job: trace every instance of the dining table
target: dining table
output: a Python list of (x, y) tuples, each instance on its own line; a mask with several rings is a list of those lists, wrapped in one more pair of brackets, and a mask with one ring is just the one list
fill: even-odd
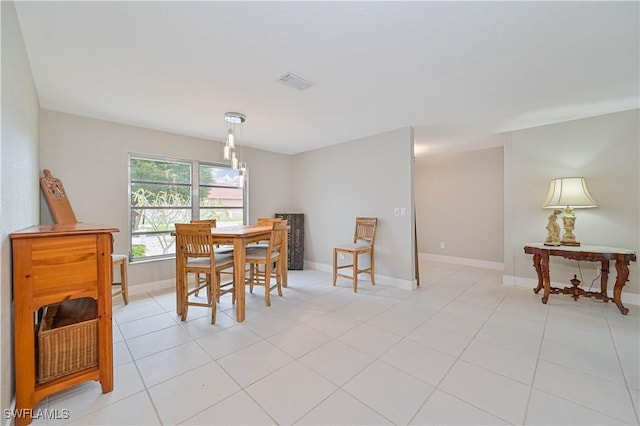
[[(273, 227), (271, 226), (248, 225), (244, 226), (235, 226), (212, 228), (211, 231), (215, 243), (219, 245), (229, 245), (233, 246), (234, 258), (234, 264), (233, 273), (235, 300), (236, 319), (239, 323), (245, 320), (245, 271), (246, 249), (247, 244), (260, 241), (269, 240)], [(181, 289), (182, 285), (176, 285), (177, 310), (178, 315), (182, 315), (182, 307), (181, 302), (182, 298)], [(176, 270), (176, 279), (178, 280), (180, 275), (180, 271)], [(175, 262), (177, 268), (179, 262)]]

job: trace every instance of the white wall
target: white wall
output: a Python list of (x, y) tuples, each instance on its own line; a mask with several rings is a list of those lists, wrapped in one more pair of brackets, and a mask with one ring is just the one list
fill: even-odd
[(14, 394), (13, 371), (13, 317), (12, 294), (11, 251), (10, 233), (37, 224), (39, 219), (38, 142), (38, 125), (39, 103), (15, 10), (15, 3), (3, 0), (0, 4), (1, 26), (1, 129), (0, 152), (0, 231), (1, 249), (0, 272), (0, 405), (3, 410), (9, 408)]
[[(53, 175), (61, 179), (75, 213), (79, 221), (112, 225), (121, 229), (115, 236), (114, 252), (127, 253), (130, 235), (127, 193), (129, 153), (150, 154), (183, 159), (222, 162), (222, 144), (219, 142), (168, 133), (42, 109), (40, 118), (41, 132), (41, 169), (50, 169)], [(289, 156), (241, 148), (250, 169), (249, 196), (250, 222), (259, 216), (272, 216), (276, 211), (291, 208), (290, 197), (291, 168)], [(129, 279), (131, 285), (175, 279), (175, 260), (130, 264)], [(45, 210), (43, 221), (48, 217)], [(46, 203), (43, 203), (43, 210), (47, 209)]]
[[(416, 218), (418, 238), (418, 250), (420, 254), (438, 258), (442, 256), (453, 257), (455, 261), (470, 260), (498, 267), (502, 264), (504, 252), (504, 228), (503, 224), (504, 202), (503, 148), (499, 146), (493, 148), (447, 154), (427, 155), (418, 159), (415, 166), (415, 186)], [(496, 135), (494, 145), (502, 145), (502, 135)], [(445, 243), (445, 248), (441, 248), (441, 242)]]
[[(547, 193), (550, 179), (557, 177), (585, 176), (591, 194), (599, 204), (598, 208), (576, 210), (577, 219), (574, 233), (578, 241), (584, 244), (629, 248), (638, 251), (640, 247), (639, 207), (640, 157), (639, 109), (506, 133), (505, 152), (505, 282), (518, 283), (518, 279), (532, 280), (536, 277), (531, 258), (523, 253), (523, 246), (530, 242), (542, 242), (546, 236), (545, 228), (549, 211), (540, 207)], [(567, 284), (574, 274), (580, 275), (576, 263), (553, 257), (550, 266), (551, 280)], [(623, 292), (623, 297), (640, 293), (640, 270), (637, 262), (630, 264), (630, 279)], [(596, 263), (582, 262), (583, 284), (589, 285), (596, 275)], [(615, 268), (610, 266), (610, 289), (616, 275)], [(597, 279), (594, 288), (600, 283)]]
[[(408, 288), (415, 287), (414, 255), (413, 184), (413, 132), (410, 127), (295, 155), (293, 161), (294, 213), (305, 213), (305, 259), (319, 269), (328, 269), (332, 267), (333, 248), (337, 243), (348, 242), (352, 239), (357, 216), (378, 217), (378, 224), (375, 247), (376, 277), (382, 283)], [(395, 207), (406, 209), (406, 216), (394, 216)]]

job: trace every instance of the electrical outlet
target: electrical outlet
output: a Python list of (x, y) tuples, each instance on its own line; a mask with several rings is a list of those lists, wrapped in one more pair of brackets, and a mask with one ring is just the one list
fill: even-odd
[(400, 208), (394, 208), (394, 216), (399, 216), (400, 214)]
[(444, 241), (441, 241), (440, 244), (440, 249), (445, 249), (446, 247), (446, 245)]

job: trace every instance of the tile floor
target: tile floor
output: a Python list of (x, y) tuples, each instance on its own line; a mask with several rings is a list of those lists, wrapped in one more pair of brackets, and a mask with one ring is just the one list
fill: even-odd
[(362, 282), (356, 295), (346, 279), (332, 287), (330, 273), (312, 270), (290, 272), (289, 285), (282, 298), (273, 295), (271, 308), (266, 307), (260, 291), (247, 296), (247, 320), (237, 324), (229, 296), (219, 304), (217, 325), (210, 325), (207, 308), (191, 308), (188, 322), (181, 322), (175, 315), (175, 295), (171, 292), (158, 292), (134, 298), (127, 307), (114, 298), (114, 330), (115, 390), (101, 395), (99, 383), (88, 382), (49, 397), (38, 408), (68, 411), (68, 420), (36, 420), (34, 424), (96, 424), (280, 425), (498, 424), (639, 424), (640, 398), (640, 308), (631, 305), (629, 316), (622, 316), (614, 305), (587, 299), (576, 301), (565, 295), (552, 295), (547, 306), (530, 289), (502, 286), (501, 272), (469, 267), (421, 262), (422, 286), (412, 292)]

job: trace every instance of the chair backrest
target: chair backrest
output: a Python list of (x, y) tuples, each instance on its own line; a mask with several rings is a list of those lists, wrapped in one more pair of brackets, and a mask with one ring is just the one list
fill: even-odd
[(279, 218), (258, 218), (256, 223), (260, 226), (266, 226), (274, 224), (280, 223), (285, 219)]
[(278, 252), (278, 253), (282, 254), (282, 252), (284, 241), (287, 235), (287, 222), (288, 221), (284, 220), (279, 223), (274, 223), (274, 225), (269, 242), (269, 248), (268, 253)]
[(213, 238), (211, 232), (211, 226), (207, 223), (195, 223), (185, 224), (175, 223), (176, 235), (177, 254), (185, 258), (200, 258), (209, 257), (213, 262), (215, 258), (214, 255), (214, 247)]
[(217, 219), (215, 218), (211, 218), (213, 219), (192, 219), (190, 222), (190, 223), (195, 224), (200, 224), (205, 223), (210, 225), (210, 228), (216, 228), (217, 226)]
[(354, 236), (354, 243), (357, 243), (359, 241), (365, 241), (369, 242), (371, 246), (373, 246), (375, 238), (377, 223), (377, 218), (360, 217), (356, 217), (356, 224)]

